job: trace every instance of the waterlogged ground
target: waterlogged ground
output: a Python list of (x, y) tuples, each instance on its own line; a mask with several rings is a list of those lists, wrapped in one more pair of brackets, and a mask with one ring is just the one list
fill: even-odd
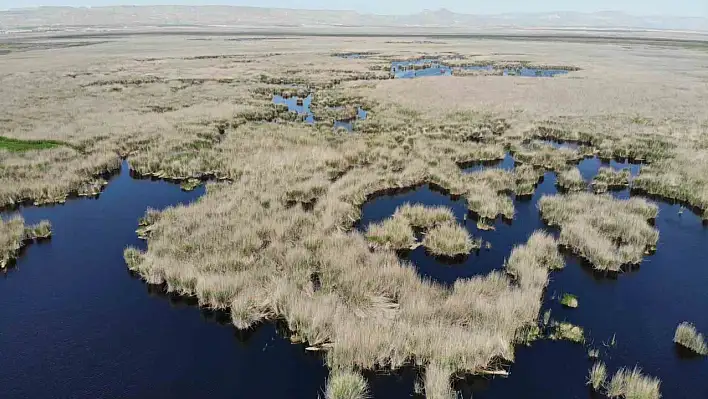
[[(466, 71), (472, 71), (491, 72), (495, 71), (494, 65), (477, 65), (454, 67), (449, 66), (435, 59), (419, 59), (408, 61), (395, 61), (391, 63), (391, 72), (396, 79), (407, 79), (431, 76), (449, 76), (453, 74), (455, 70)], [(518, 68), (501, 68), (501, 75), (506, 76), (537, 77), (553, 77), (567, 74), (568, 70), (556, 69), (524, 67)]]
[[(298, 96), (286, 97), (288, 98), (278, 95), (274, 95), (272, 100), (274, 104), (282, 104), (287, 106), (289, 111), (302, 115), (306, 123), (311, 124), (315, 124), (315, 118), (313, 112), (311, 111), (312, 95), (303, 98)], [(334, 129), (343, 128), (351, 132), (353, 129), (354, 120), (365, 120), (368, 116), (368, 112), (360, 107), (357, 107), (357, 116), (352, 120), (339, 120), (334, 122)], [(334, 109), (342, 108), (340, 107), (335, 107)]]
[[(552, 318), (567, 321), (584, 327), (588, 341), (586, 345), (558, 342), (541, 341), (518, 349), (516, 362), (510, 366), (511, 377), (507, 378), (485, 379), (481, 378), (458, 381), (459, 395), (468, 398), (507, 398), (530, 397), (567, 399), (592, 397), (585, 384), (588, 371), (592, 364), (587, 355), (589, 348), (599, 349), (602, 361), (606, 362), (610, 373), (621, 367), (640, 365), (646, 373), (661, 378), (663, 398), (691, 398), (708, 397), (708, 361), (704, 358), (687, 358), (672, 344), (675, 327), (682, 321), (691, 321), (702, 331), (708, 331), (708, 314), (705, 310), (708, 294), (704, 284), (708, 279), (708, 269), (704, 267), (705, 249), (708, 244), (708, 230), (697, 216), (679, 206), (658, 202), (661, 211), (655, 223), (661, 234), (656, 253), (648, 258), (636, 269), (612, 279), (597, 276), (589, 265), (570, 255), (566, 256), (566, 269), (552, 274), (544, 300), (544, 310), (551, 310)], [(407, 191), (375, 198), (364, 205), (360, 229), (391, 216), (397, 207), (407, 202), (451, 207), (458, 221), (473, 235), (491, 243), (491, 249), (472, 254), (463, 262), (452, 265), (427, 254), (422, 247), (402, 256), (412, 262), (422, 276), (450, 286), (456, 279), (487, 274), (490, 270), (500, 269), (513, 246), (525, 243), (532, 231), (545, 227), (539, 216), (537, 201), (543, 194), (557, 194), (555, 173), (546, 173), (531, 199), (515, 201), (516, 215), (512, 223), (500, 220), (495, 223), (495, 231), (481, 231), (468, 213), (465, 201), (452, 198), (426, 185)], [(604, 163), (595, 157), (580, 162), (581, 173), (588, 183), (602, 165), (618, 169), (629, 168), (635, 177), (641, 166), (615, 161)], [(579, 308), (570, 310), (562, 307), (558, 301), (563, 293), (576, 294), (580, 302)], [(513, 168), (513, 159), (508, 156), (495, 165), (474, 165), (464, 170), (469, 173), (489, 167)], [(628, 198), (631, 193), (627, 189), (611, 193), (618, 198)]]
[[(137, 221), (148, 207), (158, 208), (195, 201), (204, 193), (203, 187), (187, 194), (171, 183), (131, 179), (126, 164), (98, 199), (72, 200), (61, 206), (19, 209), (28, 224), (44, 219), (51, 220), (55, 234), (49, 242), (30, 245), (16, 263), (0, 280), (0, 299), (4, 308), (0, 320), (0, 353), (2, 397), (14, 398), (39, 397), (72, 398), (115, 397), (276, 397), (313, 398), (322, 393), (328, 372), (320, 357), (307, 353), (302, 346), (291, 344), (273, 324), (263, 325), (253, 331), (239, 332), (230, 325), (228, 316), (201, 310), (188, 300), (167, 295), (158, 287), (150, 287), (128, 272), (121, 254), (127, 245), (145, 246), (136, 236)], [(708, 230), (695, 215), (675, 205), (661, 203), (656, 225), (661, 234), (657, 251), (637, 269), (612, 279), (600, 278), (576, 258), (568, 255), (566, 269), (553, 273), (543, 304), (555, 320), (566, 320), (585, 327), (589, 345), (542, 341), (519, 349), (509, 378), (457, 380), (458, 393), (464, 398), (586, 398), (591, 395), (584, 383), (591, 363), (587, 358), (588, 347), (598, 348), (611, 373), (620, 367), (639, 365), (649, 374), (662, 379), (662, 394), (667, 398), (708, 398), (708, 360), (682, 357), (671, 342), (676, 325), (685, 320), (695, 323), (699, 330), (708, 331), (707, 293), (708, 269), (704, 267)], [(514, 246), (524, 243), (532, 232), (544, 227), (535, 204), (542, 195), (556, 193), (555, 173), (546, 173), (531, 199), (515, 201), (516, 217), (512, 222), (497, 220), (494, 231), (479, 231), (463, 200), (456, 200), (426, 185), (366, 202), (360, 227), (389, 217), (404, 202), (449, 206), (472, 235), (492, 244), (455, 265), (440, 262), (420, 248), (405, 255), (424, 276), (445, 284), (500, 268)], [(365, 372), (374, 398), (413, 398), (418, 370), (406, 369), (393, 374)], [(581, 173), (588, 181), (603, 164), (599, 159), (587, 159), (580, 164)], [(580, 307), (571, 311), (561, 307), (557, 299), (563, 292), (578, 295)], [(464, 170), (469, 173), (488, 167), (514, 168), (513, 158), (509, 156), (495, 165), (470, 165)], [(634, 176), (640, 167), (611, 161), (613, 168), (631, 167)], [(612, 194), (628, 198), (628, 189)]]

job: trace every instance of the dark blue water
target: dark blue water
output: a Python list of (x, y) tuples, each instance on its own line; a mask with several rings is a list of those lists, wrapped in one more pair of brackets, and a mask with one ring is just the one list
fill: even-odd
[[(529, 347), (518, 347), (510, 378), (480, 379), (457, 382), (460, 396), (469, 398), (513, 398), (524, 397), (560, 399), (593, 397), (585, 385), (588, 371), (592, 364), (586, 355), (589, 348), (598, 348), (611, 374), (621, 367), (639, 365), (646, 373), (662, 380), (661, 390), (664, 398), (708, 398), (708, 358), (687, 358), (684, 353), (679, 353), (673, 343), (674, 330), (681, 321), (692, 321), (701, 332), (708, 332), (708, 290), (704, 289), (708, 281), (708, 268), (704, 266), (708, 245), (708, 230), (696, 214), (681, 211), (682, 207), (659, 202), (660, 212), (656, 222), (660, 237), (656, 254), (646, 257), (641, 266), (612, 279), (597, 276), (590, 266), (571, 255), (566, 255), (566, 269), (551, 274), (550, 283), (544, 298), (544, 310), (551, 310), (553, 319), (564, 320), (584, 327), (588, 341), (586, 346), (563, 342), (540, 341)], [(448, 285), (460, 278), (486, 274), (491, 270), (500, 269), (513, 246), (525, 243), (532, 232), (546, 227), (540, 219), (536, 203), (542, 195), (556, 193), (555, 174), (547, 172), (532, 199), (515, 202), (516, 216), (510, 225), (503, 221), (495, 221), (495, 231), (479, 231), (469, 215), (465, 201), (452, 198), (426, 185), (411, 190), (373, 198), (362, 207), (363, 215), (359, 228), (389, 218), (397, 207), (405, 203), (449, 206), (458, 220), (473, 235), (491, 243), (493, 249), (473, 254), (459, 265), (450, 265), (428, 255), (421, 248), (402, 256), (412, 262), (421, 275)], [(584, 160), (578, 167), (589, 182), (603, 163), (598, 158)], [(578, 295), (580, 306), (576, 309), (567, 309), (561, 306), (558, 299), (564, 292)], [(639, 166), (611, 160), (607, 165), (617, 169), (627, 167), (637, 174)], [(611, 194), (619, 198), (628, 198), (631, 192), (627, 189)], [(609, 345), (615, 336), (615, 345)]]
[[(308, 95), (307, 97), (303, 98), (296, 96), (285, 98), (279, 95), (274, 95), (273, 100), (272, 100), (274, 104), (283, 104), (287, 106), (289, 111), (294, 112), (298, 114), (303, 116), (306, 123), (313, 124), (315, 121), (314, 116), (310, 108), (312, 100), (312, 95)], [(298, 105), (298, 100), (302, 100), (302, 105)]]

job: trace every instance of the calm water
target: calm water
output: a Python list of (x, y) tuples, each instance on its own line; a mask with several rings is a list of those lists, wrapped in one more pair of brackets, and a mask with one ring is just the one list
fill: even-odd
[[(3, 398), (34, 398), (157, 397), (188, 398), (209, 396), (215, 398), (277, 397), (316, 398), (323, 388), (328, 373), (320, 357), (307, 354), (302, 346), (290, 344), (271, 323), (252, 331), (239, 333), (228, 322), (228, 317), (216, 317), (178, 298), (171, 298), (129, 274), (121, 256), (125, 245), (145, 246), (136, 236), (137, 221), (148, 207), (159, 208), (197, 200), (204, 188), (188, 193), (169, 183), (130, 179), (126, 166), (97, 200), (73, 200), (62, 206), (20, 209), (29, 224), (47, 218), (53, 223), (54, 237), (46, 243), (30, 245), (15, 267), (0, 279), (0, 300), (3, 304), (0, 320), (0, 385)], [(600, 279), (573, 257), (568, 257), (565, 270), (553, 273), (543, 306), (558, 320), (567, 320), (585, 327), (591, 345), (598, 348), (612, 373), (619, 367), (640, 365), (647, 373), (661, 378), (664, 398), (708, 398), (708, 360), (681, 358), (672, 343), (674, 330), (680, 321), (689, 320), (708, 333), (707, 291), (708, 268), (704, 268), (708, 231), (691, 212), (679, 213), (679, 206), (661, 204), (656, 224), (661, 234), (657, 253), (647, 258), (638, 270), (611, 279)], [(514, 245), (523, 244), (532, 232), (543, 227), (535, 204), (541, 195), (556, 193), (554, 173), (547, 173), (531, 200), (515, 201), (516, 216), (512, 224), (497, 219), (494, 231), (479, 231), (465, 204), (427, 186), (371, 200), (363, 208), (362, 225), (388, 218), (402, 202), (451, 206), (458, 220), (474, 235), (492, 244), (492, 248), (472, 255), (459, 265), (442, 264), (419, 249), (407, 255), (423, 275), (447, 283), (500, 268)], [(463, 380), (456, 385), (465, 398), (589, 398), (585, 380), (590, 365), (585, 347), (564, 342), (541, 342), (518, 349), (510, 378)], [(417, 371), (409, 369), (390, 375), (366, 371), (374, 398), (411, 398)], [(580, 308), (572, 310), (563, 309), (555, 298), (566, 291), (579, 296)], [(579, 165), (584, 175), (593, 173), (602, 163), (590, 158)], [(512, 168), (514, 162), (508, 157), (498, 166)], [(615, 334), (617, 346), (603, 346)], [(627, 190), (612, 195), (628, 197)]]
[[(567, 399), (593, 397), (585, 384), (588, 371), (592, 364), (587, 358), (587, 348), (598, 348), (611, 373), (623, 366), (632, 367), (638, 364), (646, 373), (662, 379), (662, 393), (664, 398), (708, 398), (708, 361), (704, 358), (685, 358), (678, 353), (672, 341), (676, 326), (683, 321), (691, 321), (703, 332), (708, 332), (708, 291), (704, 288), (708, 280), (708, 268), (704, 267), (708, 237), (708, 230), (697, 216), (689, 212), (679, 212), (681, 206), (658, 203), (661, 212), (655, 224), (661, 234), (656, 254), (647, 257), (638, 269), (611, 279), (596, 277), (589, 266), (572, 256), (566, 256), (566, 269), (551, 274), (551, 281), (544, 298), (544, 309), (550, 309), (555, 320), (566, 320), (585, 327), (588, 346), (559, 342), (540, 341), (529, 347), (518, 347), (515, 363), (510, 366), (510, 378), (480, 379), (459, 382), (459, 395), (466, 398), (514, 398), (523, 397)], [(491, 270), (500, 269), (513, 246), (525, 243), (533, 231), (544, 228), (536, 204), (541, 195), (557, 193), (555, 174), (547, 172), (532, 199), (515, 202), (516, 215), (511, 225), (499, 219), (495, 224), (496, 231), (480, 231), (469, 214), (464, 200), (451, 198), (426, 185), (392, 195), (376, 197), (363, 206), (363, 215), (359, 228), (389, 218), (397, 207), (407, 202), (451, 207), (458, 221), (473, 235), (493, 244), (491, 251), (482, 250), (457, 265), (446, 264), (427, 254), (420, 248), (402, 256), (414, 264), (421, 275), (448, 285), (457, 279), (486, 274)], [(602, 165), (617, 169), (628, 167), (635, 176), (640, 166), (612, 161), (606, 164), (595, 158), (580, 162), (579, 169), (588, 182)], [(581, 306), (577, 309), (564, 309), (557, 300), (564, 292), (578, 295)], [(507, 158), (494, 166), (509, 168), (514, 164)], [(629, 189), (611, 194), (621, 198), (629, 198)], [(609, 345), (614, 335), (616, 346)]]

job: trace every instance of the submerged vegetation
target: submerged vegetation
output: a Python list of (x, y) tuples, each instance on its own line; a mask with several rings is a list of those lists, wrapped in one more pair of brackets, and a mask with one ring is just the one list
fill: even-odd
[(702, 333), (699, 333), (693, 324), (687, 322), (683, 322), (677, 327), (674, 338), (674, 342), (679, 345), (699, 355), (708, 356), (708, 345)]
[(599, 271), (619, 272), (622, 266), (639, 264), (647, 253), (655, 249), (660, 233), (647, 222), (656, 218), (659, 208), (643, 199), (635, 198), (627, 200), (619, 200), (610, 196), (585, 193), (576, 193), (567, 195), (559, 195), (544, 197), (539, 202), (539, 207), (544, 219), (561, 229), (560, 242), (586, 259)]
[(33, 240), (41, 240), (51, 238), (51, 226), (49, 222), (44, 220), (35, 225), (29, 226), (25, 226), (24, 220), (20, 217), (14, 217), (6, 220), (0, 219), (0, 269), (4, 269), (12, 263), (22, 247)]

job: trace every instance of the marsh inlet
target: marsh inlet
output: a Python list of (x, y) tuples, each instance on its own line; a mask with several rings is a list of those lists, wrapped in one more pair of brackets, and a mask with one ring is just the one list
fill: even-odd
[[(303, 98), (297, 96), (285, 97), (278, 95), (274, 95), (272, 101), (275, 104), (282, 104), (287, 106), (289, 111), (302, 115), (306, 123), (311, 124), (315, 124), (315, 117), (311, 109), (312, 95)], [(334, 129), (343, 128), (350, 132), (353, 131), (353, 125), (355, 120), (365, 120), (368, 116), (368, 112), (361, 107), (357, 107), (357, 114), (355, 118), (344, 120), (338, 120), (334, 122)], [(332, 107), (333, 110), (340, 110), (345, 107)]]

